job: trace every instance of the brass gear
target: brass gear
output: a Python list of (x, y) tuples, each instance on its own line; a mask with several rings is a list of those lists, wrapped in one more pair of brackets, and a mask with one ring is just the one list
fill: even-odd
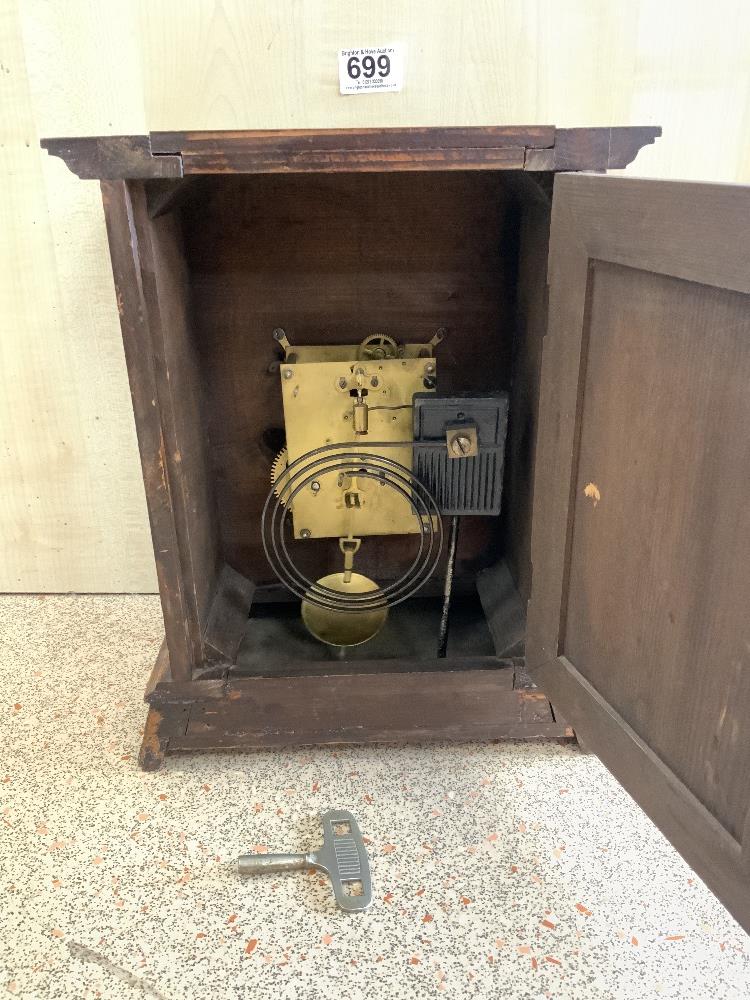
[(274, 486), (274, 494), (281, 500), (282, 504), (286, 505), (286, 500), (284, 499), (277, 483), (288, 467), (288, 449), (284, 446), (274, 460), (271, 469), (271, 482)]
[(359, 346), (358, 351), (358, 360), (379, 360), (395, 358), (399, 356), (399, 348), (395, 339), (385, 334), (373, 334), (366, 337)]

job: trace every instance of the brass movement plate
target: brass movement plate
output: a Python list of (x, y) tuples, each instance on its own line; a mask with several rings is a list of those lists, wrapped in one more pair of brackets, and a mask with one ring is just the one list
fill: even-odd
[[(358, 360), (359, 345), (290, 348), (280, 370), (289, 464), (307, 452), (328, 444), (357, 442), (348, 451), (361, 447), (364, 454), (379, 454), (397, 461), (411, 471), (413, 427), (412, 397), (416, 392), (434, 391), (436, 363), (431, 344), (408, 344), (399, 349), (402, 357)], [(295, 496), (291, 507), (295, 538), (315, 538), (419, 533), (421, 526), (408, 501), (394, 490), (371, 479), (359, 477), (344, 484), (349, 490), (357, 493), (358, 506), (348, 506), (336, 472), (315, 479), (317, 489), (309, 485)], [(354, 371), (362, 371), (360, 379), (368, 408), (368, 433), (356, 436), (352, 425), (357, 381)], [(402, 448), (370, 449), (367, 441), (405, 441), (410, 443)]]

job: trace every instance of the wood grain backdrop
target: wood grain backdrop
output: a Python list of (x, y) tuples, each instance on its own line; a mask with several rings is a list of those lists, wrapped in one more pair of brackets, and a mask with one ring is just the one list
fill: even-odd
[[(750, 182), (750, 7), (745, 0), (502, 0), (371, 0), (365, 5), (333, 0), (0, 0), (0, 591), (152, 591), (156, 586), (129, 398), (97, 183), (79, 181), (37, 148), (40, 135), (143, 133), (151, 129), (258, 128), (453, 124), (662, 124), (665, 137), (644, 151), (629, 172), (654, 176)], [(338, 95), (336, 49), (399, 41), (408, 44), (406, 83), (402, 93), (343, 97)]]

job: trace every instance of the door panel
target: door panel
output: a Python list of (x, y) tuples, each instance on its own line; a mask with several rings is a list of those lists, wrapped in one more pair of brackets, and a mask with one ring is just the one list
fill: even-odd
[(544, 352), (532, 543), (533, 581), (529, 615), (528, 666), (552, 701), (746, 928), (750, 918), (750, 501), (750, 189), (570, 174), (556, 179), (550, 252), (550, 322)]

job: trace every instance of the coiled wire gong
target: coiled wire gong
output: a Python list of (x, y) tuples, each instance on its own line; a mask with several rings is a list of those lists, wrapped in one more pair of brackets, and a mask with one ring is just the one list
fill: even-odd
[[(436, 501), (430, 492), (406, 466), (384, 455), (368, 453), (369, 448), (384, 449), (403, 446), (412, 442), (374, 442), (366, 446), (353, 442), (327, 445), (304, 454), (288, 465), (270, 489), (262, 514), (262, 540), (269, 564), (281, 582), (303, 602), (303, 618), (312, 632), (324, 641), (337, 645), (356, 645), (372, 637), (384, 623), (389, 608), (410, 598), (426, 583), (438, 565), (442, 548), (442, 522)], [(296, 565), (287, 545), (286, 522), (296, 495), (324, 476), (343, 474), (373, 480), (397, 492), (410, 507), (420, 526), (416, 556), (401, 576), (382, 588), (364, 576), (353, 573), (351, 581), (343, 583), (343, 574), (332, 574), (315, 581), (306, 577)]]

